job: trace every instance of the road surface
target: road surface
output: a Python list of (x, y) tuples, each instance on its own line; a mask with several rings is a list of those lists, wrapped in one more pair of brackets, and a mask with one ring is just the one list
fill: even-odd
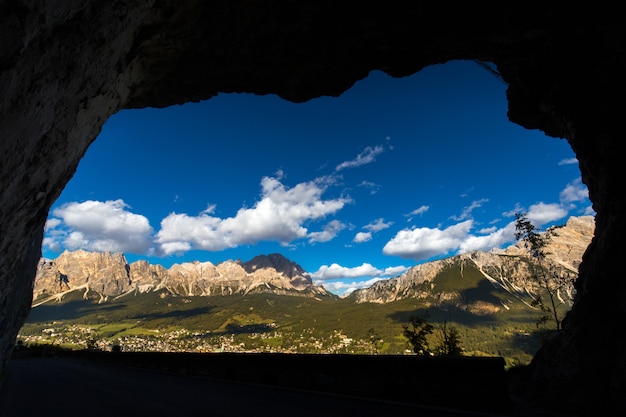
[(89, 417), (161, 416), (191, 417), (195, 416), (212, 417), (242, 416), (265, 417), (297, 416), (302, 417), (384, 417), (388, 416), (437, 417), (453, 417), (477, 415), (495, 415), (462, 412), (363, 398), (339, 396), (314, 392), (224, 381), (191, 376), (167, 374), (140, 369), (114, 366), (78, 358), (25, 358), (10, 360), (5, 377), (0, 384), (0, 417), (34, 417), (38, 416)]

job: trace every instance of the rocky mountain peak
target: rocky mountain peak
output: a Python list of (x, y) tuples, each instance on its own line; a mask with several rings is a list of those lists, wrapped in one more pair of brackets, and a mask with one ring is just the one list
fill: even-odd
[(243, 267), (249, 274), (260, 269), (272, 269), (279, 273), (280, 273), (289, 278), (306, 275), (306, 273), (301, 266), (291, 261), (282, 255), (277, 253), (266, 255), (260, 255), (256, 256), (251, 260), (242, 264)]
[[(475, 251), (439, 260), (417, 265), (398, 277), (377, 282), (370, 287), (353, 292), (349, 297), (358, 302), (386, 303), (402, 299), (431, 297), (435, 281), (440, 280), (446, 271), (448, 279), (453, 276), (458, 278), (463, 276), (463, 271), (472, 268), (480, 272), (483, 278), (494, 286), (508, 292), (531, 293), (537, 290), (528, 278), (531, 274), (531, 260), (528, 251), (521, 241), (503, 250), (485, 251)], [(565, 225), (548, 229), (544, 233), (550, 233), (551, 237), (546, 252), (552, 274), (576, 276), (584, 253), (593, 238), (595, 230), (595, 220), (593, 216), (569, 217)], [(436, 294), (439, 299), (449, 301), (459, 295), (452, 292)], [(574, 289), (570, 286), (564, 289), (563, 296), (571, 301)], [(492, 306), (492, 310), (496, 310), (498, 306)], [(455, 271), (452, 275), (449, 271)]]
[(114, 296), (129, 291), (132, 287), (129, 275), (130, 269), (125, 257), (122, 253), (100, 252), (90, 252), (82, 250), (71, 252), (67, 250), (54, 260), (41, 260), (34, 286), (34, 294), (35, 298), (45, 295), (51, 295), (76, 288), (80, 288), (96, 292), (103, 297)]
[[(578, 268), (582, 259), (583, 254), (589, 245), (595, 233), (595, 218), (592, 216), (570, 216), (564, 226), (559, 226), (551, 227), (545, 231), (551, 235), (546, 251), (549, 259), (573, 272), (578, 273)], [(526, 255), (527, 251), (523, 242), (519, 242), (506, 248), (503, 253), (509, 255)]]
[(36, 303), (53, 296), (76, 290), (96, 293), (104, 302), (107, 298), (133, 293), (142, 293), (162, 290), (166, 290), (173, 294), (197, 296), (243, 294), (259, 292), (268, 292), (304, 296), (331, 295), (324, 288), (313, 284), (311, 279), (300, 266), (279, 254), (260, 255), (247, 262), (227, 261), (217, 264), (197, 261), (175, 264), (169, 269), (140, 260), (129, 264), (122, 253), (77, 251), (72, 252), (66, 251), (54, 260), (40, 260), (33, 290), (34, 299)]

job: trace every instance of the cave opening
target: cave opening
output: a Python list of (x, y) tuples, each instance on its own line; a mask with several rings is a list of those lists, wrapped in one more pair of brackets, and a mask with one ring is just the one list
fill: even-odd
[(506, 117), (506, 84), (474, 61), (455, 61), (431, 67), (398, 80), (376, 70), (339, 97), (323, 97), (295, 104), (271, 95), (223, 94), (205, 101), (160, 109), (124, 110), (112, 116), (79, 165), (75, 175), (51, 209), (42, 248), (45, 259), (53, 259), (65, 250), (123, 252), (129, 262), (144, 259), (168, 268), (177, 263), (198, 261), (216, 264), (232, 259), (246, 261), (263, 254), (280, 253), (304, 268), (316, 284), (341, 297), (381, 280), (397, 277), (415, 265), (471, 250), (489, 250), (513, 243), (512, 223), (515, 211), (530, 211), (543, 227), (564, 223), (568, 216), (590, 215), (590, 205), (570, 144), (512, 124)]

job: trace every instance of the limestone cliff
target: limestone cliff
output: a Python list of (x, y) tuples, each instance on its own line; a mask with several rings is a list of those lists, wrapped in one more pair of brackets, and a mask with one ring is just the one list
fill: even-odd
[(129, 266), (123, 254), (119, 253), (111, 253), (89, 252), (81, 250), (73, 252), (66, 252), (53, 261), (40, 261), (33, 292), (35, 299), (56, 294), (60, 292), (82, 288), (93, 291), (103, 297), (114, 296), (128, 291), (132, 288), (129, 273)]
[(71, 291), (81, 290), (98, 294), (103, 302), (109, 298), (132, 292), (141, 293), (165, 289), (171, 293), (192, 296), (226, 295), (267, 292), (305, 296), (332, 296), (323, 287), (314, 285), (311, 279), (300, 266), (288, 260), (279, 254), (261, 255), (248, 262), (226, 261), (215, 265), (210, 262), (194, 262), (178, 264), (166, 269), (160, 265), (152, 265), (143, 260), (129, 264), (122, 253), (77, 251), (66, 251), (54, 260), (40, 260), (33, 290), (34, 305)]

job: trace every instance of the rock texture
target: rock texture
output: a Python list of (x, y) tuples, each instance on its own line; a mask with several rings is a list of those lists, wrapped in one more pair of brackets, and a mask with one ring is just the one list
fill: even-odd
[(109, 253), (89, 252), (83, 250), (70, 253), (66, 251), (54, 261), (40, 261), (33, 290), (34, 297), (38, 298), (81, 288), (95, 292), (104, 298), (121, 294), (127, 292), (132, 288), (129, 273), (130, 269), (123, 254), (119, 253), (113, 254)]
[[(173, 265), (169, 270), (142, 260), (128, 264), (122, 253), (77, 251), (65, 252), (53, 260), (40, 260), (34, 284), (34, 306), (72, 291), (80, 290), (97, 294), (103, 303), (110, 298), (129, 293), (142, 293), (166, 289), (169, 293), (190, 296), (210, 296), (270, 292), (275, 294), (309, 296), (333, 296), (322, 287), (314, 285), (309, 275), (298, 265), (279, 254), (260, 255), (247, 262), (229, 261), (217, 264), (197, 261)], [(432, 282), (447, 268), (474, 266), (494, 285), (512, 293), (522, 294), (536, 292), (536, 286), (529, 280), (531, 260), (522, 244), (518, 243), (502, 251), (492, 252), (476, 251), (418, 265), (396, 278), (377, 282), (369, 288), (355, 291), (349, 298), (357, 302), (387, 303), (407, 298), (423, 298), (432, 296), (431, 289), (420, 284)], [(574, 282), (585, 250), (593, 238), (596, 223), (592, 216), (578, 217), (570, 217), (565, 225), (556, 229), (546, 250), (554, 274), (571, 276)], [(562, 296), (567, 303), (573, 302), (574, 287), (564, 288)], [(449, 301), (455, 294), (450, 294), (445, 301)]]
[(562, 331), (537, 354), (524, 383), (530, 388), (528, 400), (548, 406), (571, 407), (570, 412), (626, 414), (626, 402), (620, 394), (626, 391), (626, 354), (623, 334), (614, 330), (626, 317), (626, 282), (620, 274), (626, 231), (626, 201), (623, 197), (621, 144), (624, 134), (621, 103), (626, 92), (626, 19), (620, 3), (550, 2), (476, 2), (422, 1), (395, 3), (340, 1), (297, 2), (229, 0), (149, 0), (105, 2), (90, 0), (56, 2), (7, 0), (0, 2), (0, 154), (3, 158), (0, 170), (0, 370), (5, 368), (19, 329), (30, 307), (32, 285), (40, 255), (40, 244), (48, 210), (72, 176), (82, 156), (110, 115), (124, 108), (170, 105), (209, 98), (220, 92), (273, 93), (297, 103), (321, 95), (338, 96), (374, 68), (395, 76), (410, 75), (429, 65), (458, 58), (493, 62), (507, 87), (508, 119), (530, 129), (539, 129), (553, 137), (566, 139), (575, 153), (596, 214), (596, 233), (580, 265), (575, 303)]
[(210, 262), (196, 262), (176, 264), (167, 270), (160, 265), (152, 265), (144, 261), (137, 261), (129, 264), (122, 253), (78, 251), (70, 252), (66, 251), (54, 260), (41, 260), (34, 283), (34, 305), (59, 297), (68, 292), (79, 290), (98, 295), (103, 303), (110, 298), (130, 293), (143, 293), (165, 289), (171, 293), (189, 296), (211, 296), (270, 292), (276, 294), (312, 297), (319, 296), (333, 296), (322, 287), (313, 284), (309, 275), (298, 265), (278, 254), (260, 255), (248, 262), (228, 261), (215, 265)]
[[(528, 293), (535, 293), (538, 289), (535, 283), (529, 279), (533, 262), (521, 242), (502, 251), (492, 252), (476, 251), (418, 265), (396, 278), (377, 282), (370, 287), (353, 292), (349, 297), (357, 302), (385, 303), (408, 298), (423, 298), (432, 297), (431, 287), (423, 284), (432, 282), (444, 271), (451, 268), (463, 269), (473, 266), (483, 274), (493, 285), (521, 298)], [(551, 266), (550, 273), (571, 278), (572, 282), (577, 278), (579, 265), (585, 250), (593, 238), (595, 227), (594, 217), (590, 216), (570, 217), (565, 225), (556, 230), (546, 248), (547, 258)], [(448, 303), (454, 300), (458, 307), (471, 309), (477, 306), (461, 305), (464, 300), (458, 300), (458, 293), (438, 293), (442, 303)], [(565, 303), (572, 304), (574, 292), (573, 285), (564, 289), (560, 295)], [(498, 305), (483, 305), (482, 308), (494, 311), (502, 307)]]

